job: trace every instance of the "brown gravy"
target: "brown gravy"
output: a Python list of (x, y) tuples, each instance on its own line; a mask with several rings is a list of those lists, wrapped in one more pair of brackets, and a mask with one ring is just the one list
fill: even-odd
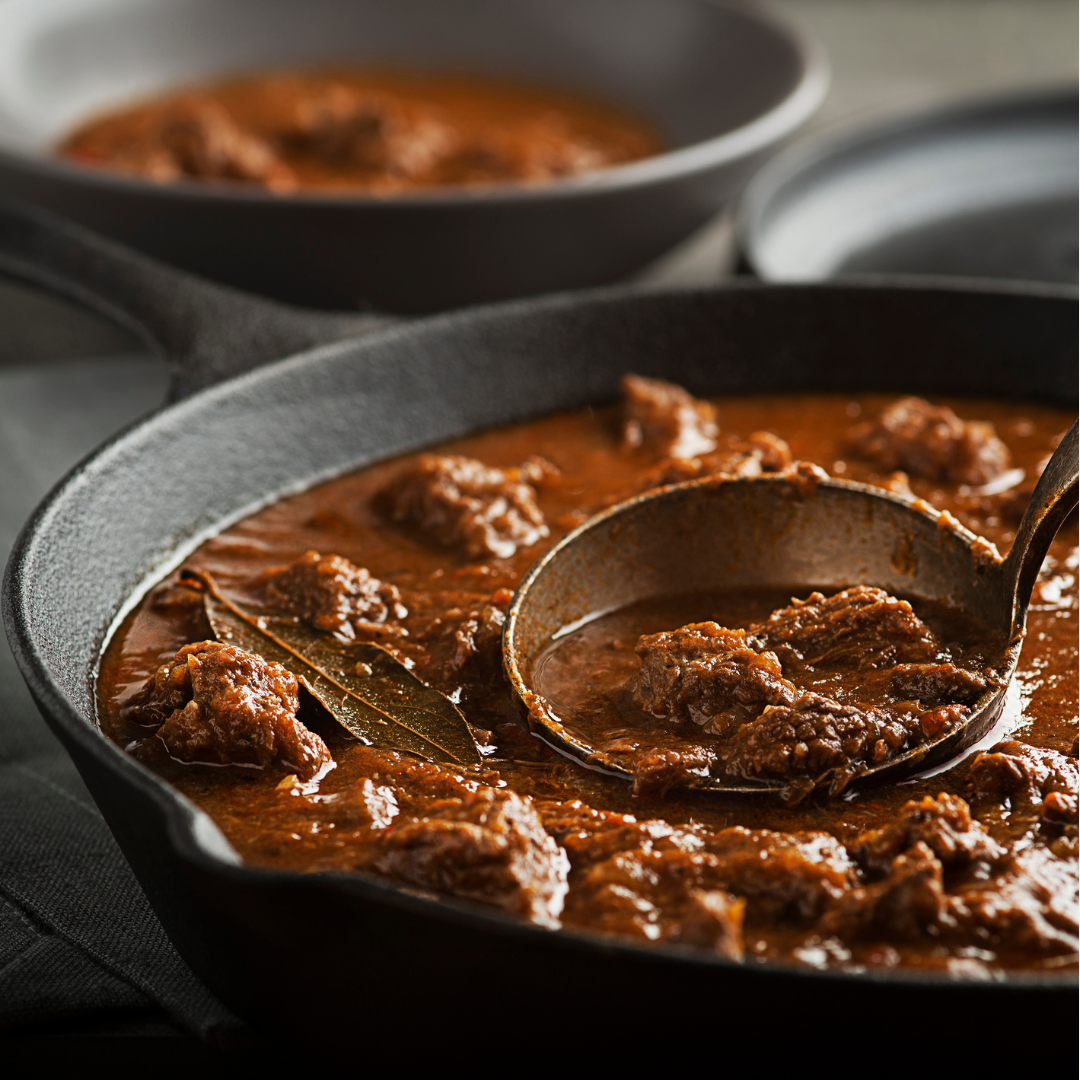
[[(202, 545), (184, 565), (211, 572), (237, 598), (252, 597), (257, 575), (298, 559), (308, 550), (340, 554), (398, 589), (412, 607), (402, 648), (414, 650), (418, 672), (454, 700), (495, 750), (479, 767), (448, 769), (361, 745), (316, 711), (302, 716), (325, 740), (337, 766), (313, 783), (296, 782), (278, 769), (190, 764), (171, 758), (160, 739), (124, 720), (120, 710), (181, 645), (211, 637), (201, 606), (176, 597), (175, 576), (142, 599), (106, 647), (97, 689), (103, 731), (208, 812), (249, 865), (304, 872), (344, 869), (380, 875), (421, 890), (483, 900), (460, 884), (426, 888), (394, 870), (380, 845), (391, 835), (490, 793), (515, 792), (530, 804), (570, 865), (560, 924), (647, 941), (683, 941), (756, 962), (780, 961), (853, 969), (900, 966), (942, 969), (958, 977), (984, 977), (987, 970), (1075, 971), (1077, 850), (1074, 786), (1071, 825), (1067, 797), (979, 786), (969, 757), (929, 777), (785, 805), (775, 798), (704, 795), (687, 791), (635, 796), (626, 781), (592, 772), (556, 755), (527, 733), (498, 668), (454, 670), (444, 648), (463, 619), (514, 587), (538, 556), (592, 512), (634, 491), (657, 460), (650, 448), (620, 446), (617, 417), (606, 408), (558, 415), (461, 439), (439, 450), (507, 468), (538, 454), (560, 472), (535, 490), (549, 535), (505, 557), (479, 557), (433, 543), (408, 523), (389, 521), (382, 495), (417, 459), (417, 454), (378, 464), (271, 505)], [(1035, 589), (1021, 663), (995, 736), (1005, 742), (1004, 765), (1044, 753), (1075, 770), (1077, 727), (1077, 537), (1075, 516), (1058, 534)], [(881, 395), (793, 395), (719, 400), (714, 409), (722, 440), (744, 440), (763, 428), (785, 438), (795, 457), (853, 479), (900, 483), (852, 453), (848, 430), (892, 401)], [(1029, 403), (949, 400), (961, 418), (990, 421), (1028, 483), (1073, 418), (1067, 411)], [(1006, 549), (1014, 536), (1020, 482), (990, 495), (974, 486), (912, 476), (911, 491)], [(679, 600), (671, 610), (621, 613), (614, 641), (706, 612), (738, 624), (756, 619), (786, 595)], [(890, 883), (920, 888), (936, 915), (896, 919), (881, 914), (898, 894)], [(890, 829), (901, 819), (912, 826), (898, 857), (890, 847)], [(925, 828), (932, 817), (952, 839), (951, 856)], [(716, 929), (725, 919), (742, 927), (734, 946)], [(1066, 807), (1059, 823), (1046, 808), (1055, 798)], [(628, 670), (632, 649), (613, 652)], [(970, 920), (958, 931), (956, 911)]]
[(254, 75), (180, 89), (86, 122), (61, 142), (59, 154), (85, 165), (115, 170), (157, 182), (190, 181), (239, 183), (285, 194), (296, 191), (339, 192), (390, 195), (441, 187), (544, 182), (638, 160), (663, 151), (663, 142), (650, 125), (620, 109), (571, 94), (502, 80), (460, 75), (423, 75), (389, 71), (344, 70), (320, 72), (278, 72)]
[[(785, 608), (795, 596), (802, 601), (815, 590), (802, 586), (796, 589), (752, 589), (697, 593), (639, 602), (601, 615), (556, 638), (535, 660), (528, 675), (531, 687), (542, 696), (568, 732), (630, 770), (642, 755), (665, 750), (698, 752), (699, 756), (725, 746), (727, 733), (715, 718), (698, 717), (698, 722), (654, 716), (635, 701), (632, 692), (643, 661), (635, 649), (642, 637), (706, 622), (743, 630), (764, 624), (772, 612)], [(902, 717), (917, 707), (906, 691), (897, 693), (892, 685), (890, 665), (877, 670), (826, 660), (786, 673), (796, 689), (828, 696), (843, 705), (857, 706), (868, 699)], [(907, 598), (917, 617), (930, 628), (938, 645), (927, 661), (949, 663), (967, 671), (982, 671), (1002, 650), (992, 630), (965, 616), (963, 612), (920, 596)], [(839, 590), (825, 587), (821, 592), (832, 595)]]

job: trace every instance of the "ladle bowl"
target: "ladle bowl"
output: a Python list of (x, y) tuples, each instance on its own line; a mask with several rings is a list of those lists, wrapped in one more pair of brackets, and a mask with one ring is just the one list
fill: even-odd
[[(563, 723), (532, 683), (533, 665), (553, 640), (599, 616), (640, 601), (686, 594), (752, 589), (788, 589), (794, 596), (812, 589), (836, 590), (855, 585), (877, 586), (893, 594), (924, 598), (956, 607), (1000, 633), (1000, 679), (973, 704), (958, 725), (883, 762), (863, 769), (851, 782), (894, 780), (948, 761), (985, 736), (1001, 713), (1008, 682), (1015, 672), (1024, 635), (1028, 603), (1038, 572), (1059, 526), (1077, 504), (1077, 424), (1072, 426), (1043, 472), (1007, 557), (1003, 560), (992, 545), (924, 502), (870, 486), (800, 471), (749, 478), (708, 477), (654, 490), (619, 504), (587, 521), (539, 560), (520, 585), (509, 610), (503, 637), (504, 666), (514, 693), (534, 733), (559, 750), (601, 770), (634, 777), (624, 761), (591, 744)], [(735, 779), (712, 773), (684, 778), (685, 786), (720, 792), (759, 792), (784, 786), (779, 781)]]

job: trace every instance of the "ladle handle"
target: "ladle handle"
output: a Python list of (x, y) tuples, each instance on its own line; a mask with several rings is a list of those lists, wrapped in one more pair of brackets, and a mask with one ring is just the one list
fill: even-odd
[(343, 339), (387, 323), (385, 317), (329, 313), (290, 307), (202, 279), (169, 266), (50, 213), (18, 202), (0, 200), (0, 274), (24, 281), (73, 300), (129, 328), (162, 353), (171, 366), (173, 399), (317, 344)]
[(1006, 596), (1011, 602), (1011, 636), (1014, 640), (1023, 630), (1032, 590), (1050, 545), (1067, 515), (1078, 506), (1078, 422), (1074, 423), (1062, 439), (1039, 479), (1003, 567)]

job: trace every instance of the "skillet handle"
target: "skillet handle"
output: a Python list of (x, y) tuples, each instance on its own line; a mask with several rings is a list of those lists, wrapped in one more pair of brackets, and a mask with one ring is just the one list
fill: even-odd
[(391, 323), (387, 316), (327, 313), (290, 307), (190, 275), (116, 243), (53, 214), (14, 201), (2, 200), (0, 204), (0, 273), (73, 300), (129, 328), (162, 353), (171, 367), (170, 401), (181, 398), (224, 379), (313, 346), (350, 337)]

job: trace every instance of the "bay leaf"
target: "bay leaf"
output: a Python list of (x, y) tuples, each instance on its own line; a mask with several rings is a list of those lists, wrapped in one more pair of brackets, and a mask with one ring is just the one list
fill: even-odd
[(478, 763), (482, 758), (467, 721), (452, 701), (416, 676), (385, 648), (366, 642), (343, 644), (299, 620), (249, 611), (223, 594), (210, 574), (187, 570), (184, 576), (199, 581), (204, 589), (204, 605), (209, 622), (218, 639), (280, 664), (294, 674), (340, 724), (366, 745), (410, 752), (428, 760), (454, 764)]

